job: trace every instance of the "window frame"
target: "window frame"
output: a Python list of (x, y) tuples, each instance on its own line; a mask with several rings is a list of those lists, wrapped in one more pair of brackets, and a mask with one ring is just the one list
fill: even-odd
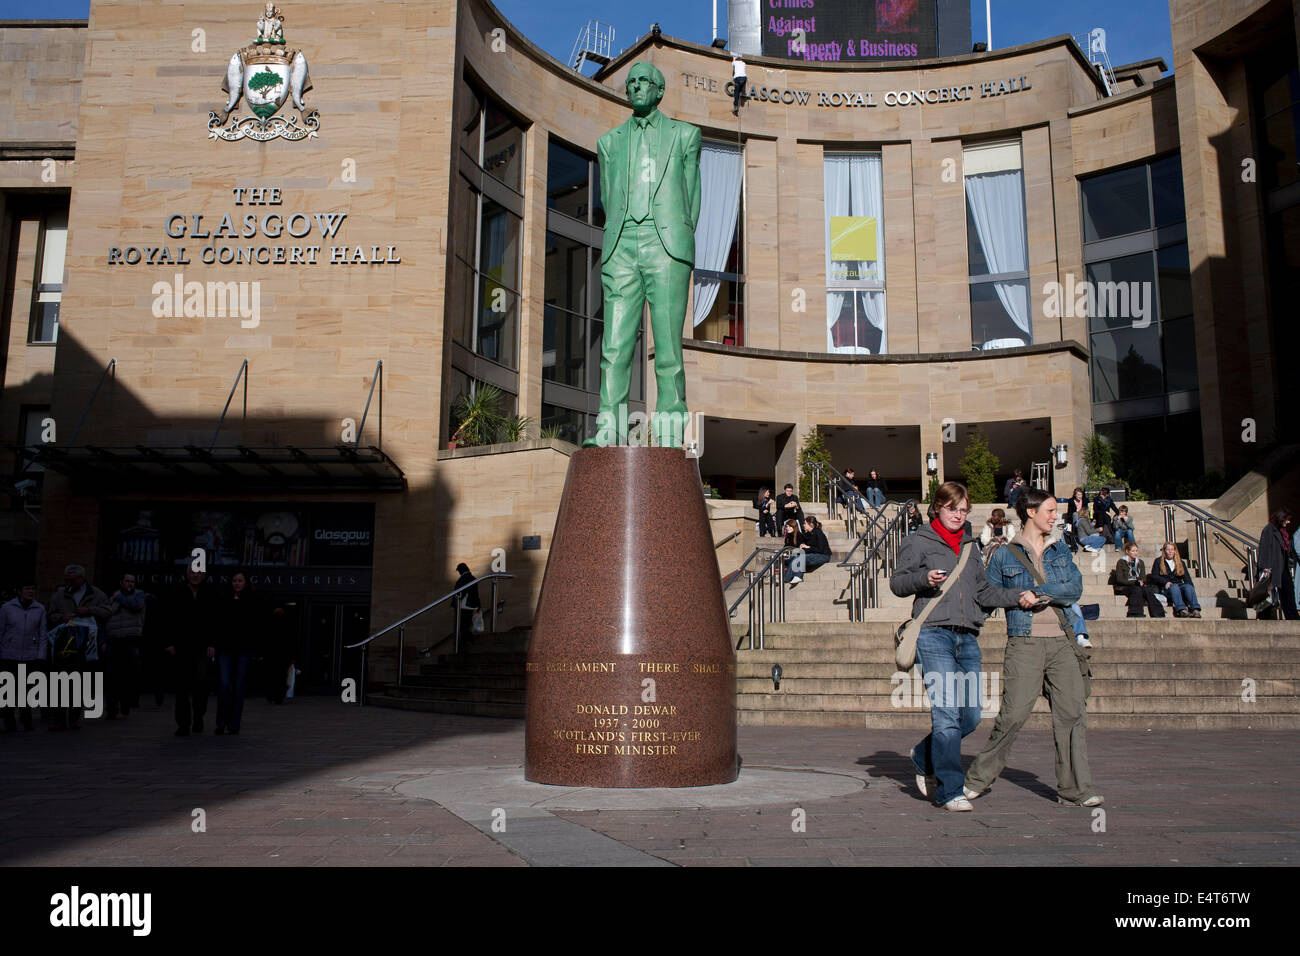
[[(884, 211), (884, 175), (883, 148), (877, 147), (862, 149), (823, 149), (823, 188), (824, 230), (827, 238), (824, 252), (825, 304), (829, 311), (829, 294), (838, 293), (849, 295), (853, 304), (854, 346), (832, 346), (830, 325), (826, 326), (826, 349), (828, 354), (870, 355), (874, 354), (889, 354), (888, 341), (889, 322), (886, 257), (886, 228)], [(878, 271), (882, 278), (868, 279), (831, 279), (830, 219), (832, 215), (825, 194), (825, 176), (826, 160), (831, 157), (851, 157), (855, 156), (875, 156), (880, 158), (882, 178), (881, 213), (877, 228)], [(885, 314), (885, 327), (880, 334), (887, 347), (882, 352), (874, 353), (858, 340), (859, 321), (868, 321), (858, 313), (860, 306), (858, 298), (860, 292), (878, 293), (882, 295)]]

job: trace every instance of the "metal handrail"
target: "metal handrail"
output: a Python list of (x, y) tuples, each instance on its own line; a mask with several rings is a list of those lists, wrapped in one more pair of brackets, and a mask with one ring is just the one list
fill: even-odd
[(740, 567), (725, 580), (722, 585), (722, 590), (725, 592), (739, 575), (744, 572), (747, 567), (754, 557), (761, 553), (775, 553), (776, 549), (766, 548), (760, 546), (755, 548), (745, 560), (741, 563)]
[[(850, 621), (863, 622), (865, 609), (879, 607), (879, 569), (883, 567), (886, 573), (891, 573), (897, 562), (907, 512), (904, 505), (889, 522), (861, 561), (856, 563), (842, 562), (840, 566), (848, 566), (850, 570), (849, 595)], [(880, 550), (887, 545), (889, 549), (882, 555)]]
[[(764, 604), (767, 604), (766, 612), (769, 620), (774, 623), (784, 622), (785, 612), (785, 591), (782, 586), (781, 573), (784, 568), (785, 556), (799, 550), (795, 547), (782, 547), (779, 551), (769, 552), (771, 556), (759, 572), (749, 571), (749, 584), (728, 609), (728, 620), (733, 617), (741, 602), (748, 598), (749, 635), (749, 649), (754, 650), (757, 638), (757, 649), (763, 649)], [(764, 592), (765, 588), (771, 592), (765, 603)]]
[(354, 447), (359, 447), (376, 385), (379, 387), (379, 403), (378, 410), (379, 418), (377, 447), (382, 448), (383, 402), (382, 371), (384, 360), (380, 359), (377, 363), (361, 420), (357, 430)]
[[(858, 547), (862, 546), (876, 526), (880, 518), (890, 506), (896, 507), (902, 512), (906, 512), (906, 505), (902, 502), (887, 502), (877, 509), (872, 517), (871, 523), (862, 533), (846, 555), (844, 560), (838, 564), (842, 567), (850, 565), (853, 554), (857, 551)], [(883, 530), (887, 534), (891, 524), (897, 519), (897, 514), (886, 526)]]
[[(83, 425), (104, 381), (111, 373), (115, 384), (115, 372), (116, 358), (111, 358), (102, 373), (93, 392), (69, 441), (69, 445), (73, 444)], [(23, 471), (27, 471), (25, 466)]]
[[(398, 642), (396, 686), (402, 686), (404, 658), (404, 631), (407, 623), (453, 598), (457, 595), (486, 580), (491, 583), (491, 593), (489, 633), (495, 633), (497, 608), (497, 580), (502, 579), (513, 579), (515, 575), (503, 572), (492, 572), (458, 587), (429, 604), (378, 631), (362, 641), (351, 645), (344, 645), (345, 649), (362, 648), (361, 677), (357, 699), (359, 704), (364, 704), (366, 678), (368, 674), (369, 643), (395, 629), (398, 629)], [(460, 653), (460, 615), (456, 614), (454, 628), (454, 653)]]
[(245, 357), (242, 361), (213, 435), (208, 451), (210, 452), (216, 447), (216, 443), (232, 400), (242, 378), (244, 384), (243, 399), (243, 415), (246, 421), (247, 411), (247, 391), (248, 385), (247, 370), (250, 362)]
[(739, 530), (732, 533), (714, 544), (714, 547), (716, 551), (732, 540), (742, 535), (742, 531)]
[(1170, 499), (1159, 499), (1148, 502), (1163, 508), (1166, 541), (1175, 541), (1175, 509), (1181, 509), (1190, 515), (1195, 526), (1193, 535), (1196, 545), (1198, 566), (1202, 577), (1215, 576), (1209, 560), (1207, 528), (1212, 529), (1216, 537), (1240, 558), (1240, 553), (1230, 546), (1228, 539), (1233, 539), (1245, 548), (1245, 561), (1248, 586), (1254, 583), (1258, 569), (1258, 543), (1256, 539), (1197, 505), (1184, 500)]

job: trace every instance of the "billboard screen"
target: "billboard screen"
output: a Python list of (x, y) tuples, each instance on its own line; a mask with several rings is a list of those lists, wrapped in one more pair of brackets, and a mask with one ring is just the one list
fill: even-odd
[(937, 26), (937, 0), (761, 0), (762, 54), (767, 56), (823, 62), (862, 62), (932, 58), (938, 55)]

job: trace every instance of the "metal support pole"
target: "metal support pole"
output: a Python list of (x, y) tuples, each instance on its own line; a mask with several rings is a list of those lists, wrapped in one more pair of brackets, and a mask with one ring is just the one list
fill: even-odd
[(402, 683), (404, 659), (404, 625), (398, 628), (397, 667), (397, 673), (396, 686), (401, 687)]
[(757, 626), (757, 620), (755, 612), (755, 607), (753, 583), (755, 576), (754, 571), (748, 571), (747, 575), (749, 586), (747, 590), (748, 596), (749, 642), (749, 649), (754, 650), (755, 637)]
[(454, 624), (454, 653), (458, 655), (460, 652), (460, 641), (461, 615), (459, 605), (460, 598), (456, 598), (453, 604)]
[(760, 579), (759, 585), (754, 589), (757, 596), (757, 609), (755, 617), (757, 625), (757, 643), (759, 651), (763, 649), (764, 623), (764, 614), (763, 583)]
[(368, 664), (369, 642), (362, 646), (360, 658), (361, 660), (361, 671), (358, 692), (358, 706), (364, 706), (365, 702), (366, 686), (368, 675)]
[(1208, 558), (1208, 544), (1206, 532), (1205, 521), (1198, 517), (1195, 522), (1196, 530), (1196, 541), (1198, 560), (1203, 576), (1209, 576), (1209, 572), (1212, 570)]
[(1166, 505), (1162, 507), (1166, 541), (1175, 541), (1175, 518), (1173, 506)]
[(496, 624), (498, 588), (497, 583), (498, 579), (493, 578), (491, 584), (491, 596), (490, 625), (489, 633), (496, 633)]

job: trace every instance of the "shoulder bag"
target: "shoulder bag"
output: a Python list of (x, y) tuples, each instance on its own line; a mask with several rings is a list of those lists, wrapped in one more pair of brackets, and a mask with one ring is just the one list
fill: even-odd
[[(1059, 607), (1052, 605), (1064, 634), (1074, 652), (1079, 666), (1083, 684), (1085, 700), (1091, 696), (1091, 671), (1089, 659), (1083, 648), (1077, 642), (1063, 610)], [(1020, 545), (1009, 545), (1009, 551), (1029, 573), (1039, 587), (1046, 587), (1045, 581)]]
[(917, 617), (904, 622), (898, 628), (895, 633), (896, 653), (896, 665), (900, 671), (908, 671), (915, 665), (917, 641), (921, 629), (933, 610), (938, 606), (944, 596), (949, 585), (960, 576), (974, 546), (973, 541), (963, 552), (955, 568), (940, 585), (938, 594), (929, 602)]

